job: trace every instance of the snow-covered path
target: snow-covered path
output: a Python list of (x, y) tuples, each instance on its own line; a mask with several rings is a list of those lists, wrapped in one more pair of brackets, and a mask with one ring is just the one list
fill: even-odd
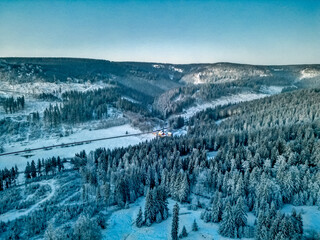
[(50, 200), (54, 195), (56, 191), (56, 180), (52, 179), (49, 180), (38, 182), (40, 185), (49, 185), (51, 189), (51, 191), (45, 198), (33, 205), (27, 209), (16, 210), (12, 210), (1, 215), (0, 216), (0, 221), (2, 221), (6, 222), (11, 221), (20, 217), (28, 214), (39, 207), (40, 205), (41, 204), (48, 200)]

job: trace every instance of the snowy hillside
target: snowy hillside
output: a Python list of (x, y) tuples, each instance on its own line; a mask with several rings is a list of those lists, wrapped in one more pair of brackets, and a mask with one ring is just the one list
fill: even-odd
[(240, 65), (225, 63), (217, 63), (217, 64), (200, 67), (196, 67), (189, 73), (182, 77), (181, 81), (188, 83), (198, 84), (211, 83), (218, 83), (229, 82), (256, 77), (261, 78), (265, 77), (272, 76), (271, 72), (269, 70), (262, 67), (245, 65)]

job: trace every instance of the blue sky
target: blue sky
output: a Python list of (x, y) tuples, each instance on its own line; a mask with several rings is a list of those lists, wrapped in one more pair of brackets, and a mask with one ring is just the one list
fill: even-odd
[(30, 0), (0, 0), (0, 56), (52, 56), (81, 57), (105, 59), (116, 61), (144, 61), (182, 63), (215, 62), (224, 61), (257, 64), (281, 64), (320, 63), (320, 1), (314, 0), (295, 1), (277, 0), (265, 0), (259, 1), (247, 0), (237, 1), (233, 0), (199, 1), (141, 1), (117, 1), (45, 0), (40, 1)]

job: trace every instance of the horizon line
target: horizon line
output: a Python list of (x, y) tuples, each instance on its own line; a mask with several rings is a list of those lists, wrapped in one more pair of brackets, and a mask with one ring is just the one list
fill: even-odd
[(232, 64), (241, 65), (262, 66), (292, 66), (311, 65), (320, 65), (320, 63), (299, 63), (277, 64), (260, 64), (237, 62), (228, 61), (206, 62), (197, 62), (179, 63), (165, 62), (147, 61), (143, 61), (121, 60), (112, 60), (101, 58), (82, 57), (58, 56), (0, 56), (0, 59), (15, 59), (13, 58), (20, 59), (42, 59), (40, 58), (49, 59), (68, 59), (91, 60), (104, 61), (118, 63), (144, 63), (155, 64), (176, 65), (204, 65), (225, 64)]

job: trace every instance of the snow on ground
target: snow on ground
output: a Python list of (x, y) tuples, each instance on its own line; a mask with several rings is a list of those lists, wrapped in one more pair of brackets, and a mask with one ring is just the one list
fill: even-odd
[(242, 94), (237, 94), (229, 96), (222, 97), (211, 102), (204, 103), (202, 104), (198, 104), (195, 106), (191, 107), (184, 111), (185, 112), (180, 115), (181, 116), (187, 119), (191, 117), (197, 113), (208, 108), (212, 108), (216, 107), (220, 105), (226, 105), (232, 103), (237, 103), (242, 102), (249, 101), (265, 97), (269, 96), (267, 95), (269, 94), (255, 93), (240, 93)]
[(0, 215), (0, 221), (5, 221), (3, 222), (11, 221), (22, 216), (27, 215), (32, 211), (38, 208), (40, 205), (41, 204), (48, 200), (49, 200), (54, 196), (56, 189), (56, 187), (55, 180), (51, 179), (49, 180), (38, 182), (36, 183), (43, 185), (49, 185), (51, 189), (51, 191), (45, 198), (33, 205), (27, 209), (16, 210), (12, 210)]
[(142, 103), (136, 100), (133, 100), (135, 99), (128, 97), (125, 96), (121, 97), (121, 98), (131, 102), (133, 103), (137, 103), (139, 104)]
[(266, 94), (276, 94), (281, 93), (283, 88), (285, 88), (285, 86), (261, 86), (260, 91)]
[(1, 106), (0, 111), (0, 119), (7, 117), (18, 117), (20, 118), (25, 115), (28, 115), (33, 112), (37, 112), (37, 111), (41, 114), (43, 113), (45, 109), (49, 107), (50, 103), (53, 105), (57, 104), (56, 103), (47, 101), (43, 101), (34, 99), (26, 99), (25, 104), (25, 108), (16, 112), (11, 114), (9, 113), (7, 114)]
[(169, 68), (170, 70), (182, 73), (184, 71), (182, 69), (174, 67), (175, 66), (170, 66)]
[(303, 225), (304, 233), (307, 234), (311, 231), (315, 231), (320, 232), (320, 211), (318, 207), (316, 206), (294, 206), (290, 204), (286, 204), (281, 210), (282, 212), (287, 214), (291, 214), (293, 209), (295, 209), (297, 213), (301, 212), (302, 214)]
[(182, 136), (187, 134), (187, 129), (185, 125), (184, 127), (183, 127), (180, 129), (178, 129), (173, 132), (173, 136)]
[(64, 92), (73, 90), (80, 91), (87, 91), (106, 87), (110, 87), (110, 84), (105, 83), (101, 82), (97, 83), (92, 83), (88, 82), (82, 83), (56, 83), (36, 81), (37, 82), (17, 83), (13, 84), (9, 82), (5, 81), (0, 81), (0, 94), (4, 96), (11, 96), (17, 94), (14, 92), (19, 92), (24, 95), (30, 95), (44, 93), (51, 93), (54, 91), (60, 92)]
[(216, 121), (215, 123), (218, 125), (220, 125), (222, 121), (226, 120), (227, 118), (223, 119), (221, 119)]
[[(67, 158), (74, 157), (75, 153), (78, 153), (84, 149), (87, 153), (98, 148), (103, 147), (111, 149), (119, 147), (126, 147), (130, 145), (134, 145), (147, 140), (154, 138), (154, 134), (143, 134), (145, 135), (134, 136), (105, 140), (93, 142), (86, 144), (67, 147), (62, 148), (60, 147), (47, 150), (39, 150), (28, 153), (22, 153), (15, 155), (0, 156), (0, 169), (6, 168), (10, 168), (16, 164), (20, 171), (24, 171), (27, 161), (36, 160), (55, 156), (59, 156), (63, 158)], [(41, 147), (65, 143), (88, 140), (92, 139), (126, 135), (126, 131), (130, 134), (140, 133), (141, 131), (132, 127), (128, 124), (120, 126), (105, 129), (93, 130), (91, 131), (87, 129), (78, 132), (66, 137), (45, 139), (40, 139), (33, 141), (8, 144), (4, 145), (5, 152), (12, 152), (16, 151)], [(26, 155), (31, 155), (30, 157), (26, 158)]]
[(312, 78), (319, 77), (320, 75), (320, 70), (315, 69), (311, 69), (308, 68), (304, 69), (301, 71), (300, 72), (300, 80), (308, 78)]
[(247, 225), (252, 226), (254, 226), (256, 219), (257, 219), (252, 212), (248, 212), (247, 215)]
[[(103, 240), (124, 239), (128, 240), (145, 239), (143, 240), (171, 239), (172, 210), (175, 203), (176, 202), (169, 198), (169, 218), (161, 223), (155, 223), (148, 227), (137, 228), (134, 223), (140, 206), (144, 212), (145, 197), (141, 197), (127, 209), (122, 209), (113, 213), (110, 217), (107, 223), (108, 224), (107, 229), (103, 231)], [(184, 225), (186, 228), (189, 236), (183, 239), (187, 240), (202, 239), (228, 239), (221, 236), (218, 233), (218, 224), (210, 223), (206, 223), (200, 219), (201, 209), (196, 211), (188, 210), (186, 205), (179, 204), (180, 209), (179, 214), (179, 235)], [(195, 232), (191, 231), (194, 218), (199, 226), (199, 231)]]
[(159, 69), (160, 68), (164, 68), (164, 65), (158, 64), (153, 64), (152, 66), (155, 68)]
[(214, 159), (216, 156), (218, 152), (219, 151), (210, 151), (212, 152), (207, 152), (207, 159), (209, 160), (210, 159)]

